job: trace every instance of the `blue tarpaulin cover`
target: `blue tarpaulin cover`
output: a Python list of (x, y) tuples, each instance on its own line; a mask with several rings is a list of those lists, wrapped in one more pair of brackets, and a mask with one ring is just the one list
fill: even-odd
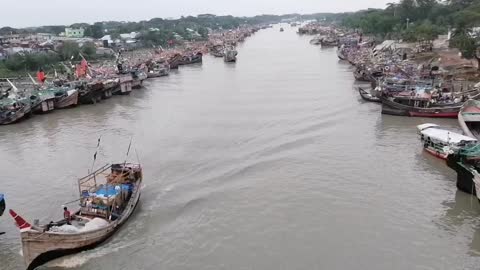
[(106, 185), (108, 186), (104, 186), (95, 192), (97, 196), (101, 196), (108, 197), (114, 196), (119, 194), (121, 190), (119, 187), (119, 189), (115, 189), (115, 186), (114, 186)]

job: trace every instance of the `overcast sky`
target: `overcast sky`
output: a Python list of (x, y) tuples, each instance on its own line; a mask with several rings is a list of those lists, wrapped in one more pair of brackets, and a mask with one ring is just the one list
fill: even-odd
[(0, 26), (24, 27), (46, 25), (60, 25), (84, 22), (90, 23), (98, 21), (116, 20), (121, 21), (133, 21), (146, 20), (157, 17), (166, 18), (201, 14), (208, 13), (219, 15), (250, 16), (262, 14), (274, 14), (332, 12), (354, 11), (371, 7), (378, 8), (384, 8), (386, 3), (397, 1), (387, 0), (255, 0), (164, 0), (83, 0), (78, 1), (70, 0), (1, 0), (1, 6)]

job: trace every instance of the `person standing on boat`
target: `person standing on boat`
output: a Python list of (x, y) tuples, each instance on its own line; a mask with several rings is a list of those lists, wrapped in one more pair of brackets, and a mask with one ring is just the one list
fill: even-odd
[(63, 213), (65, 221), (66, 221), (66, 224), (71, 225), (71, 214), (69, 210), (68, 210), (66, 206), (64, 206), (64, 213)]

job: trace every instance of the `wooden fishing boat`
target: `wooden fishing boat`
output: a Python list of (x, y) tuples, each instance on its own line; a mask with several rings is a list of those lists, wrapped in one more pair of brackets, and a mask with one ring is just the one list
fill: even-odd
[(472, 146), (463, 148), (456, 153), (448, 156), (447, 160), (447, 164), (451, 169), (455, 170), (457, 174), (457, 178), (456, 185), (458, 189), (464, 192), (474, 195), (479, 196), (480, 192), (480, 172), (479, 174), (480, 166), (480, 143)]
[(132, 84), (133, 80), (132, 75), (128, 73), (129, 74), (123, 74), (119, 76), (119, 86), (114, 90), (113, 94), (118, 95), (128, 95), (131, 93), (132, 89)]
[(374, 96), (360, 87), (359, 86), (358, 90), (361, 97), (363, 99), (366, 101), (371, 102), (381, 103), (381, 99), (375, 96)]
[(418, 125), (417, 127), (419, 135), (425, 151), (434, 156), (446, 160), (449, 155), (457, 152), (464, 147), (466, 147), (477, 144), (477, 139), (459, 134), (442, 128), (435, 124), (425, 123), (427, 124)]
[(103, 87), (102, 95), (102, 99), (107, 99), (113, 96), (113, 94), (114, 90), (118, 87), (119, 83), (119, 80), (117, 79), (107, 79), (102, 81)]
[(457, 118), (462, 105), (453, 104), (450, 106), (447, 105), (443, 106), (437, 106), (429, 104), (428, 101), (424, 100), (395, 97), (388, 97), (383, 94), (381, 98), (382, 106), (382, 114), (394, 115), (399, 116), (422, 117), (445, 118)]
[(168, 61), (171, 70), (172, 69), (178, 69), (179, 65), (180, 65), (183, 59), (183, 57), (182, 55), (177, 53), (178, 54), (173, 55)]
[(100, 81), (93, 81), (86, 83), (82, 84), (78, 90), (79, 90), (79, 102), (82, 104), (94, 104), (101, 101), (103, 92), (103, 83)]
[(24, 119), (30, 116), (32, 107), (30, 102), (25, 101), (27, 100), (22, 100), (12, 97), (7, 97), (0, 99), (0, 124), (3, 125), (13, 124), (19, 122)]
[(149, 69), (147, 76), (149, 78), (155, 78), (164, 76), (168, 76), (170, 71), (170, 67), (169, 67), (168, 63), (153, 63)]
[(458, 115), (458, 120), (461, 127), (463, 131), (466, 135), (471, 137), (480, 138), (480, 101), (474, 100), (471, 99), (465, 102), (460, 111)]
[(5, 194), (1, 194), (0, 192), (0, 216), (2, 216), (5, 210), (6, 206), (4, 195)]
[(147, 79), (148, 77), (146, 73), (142, 70), (138, 69), (134, 70), (131, 73), (133, 79), (132, 84), (132, 89), (138, 89), (142, 88), (143, 84), (143, 81)]
[(229, 47), (226, 47), (224, 53), (224, 62), (236, 62), (236, 57), (238, 53), (237, 52), (233, 46)]
[(49, 112), (54, 110), (55, 106), (54, 107), (55, 99), (55, 93), (49, 89), (36, 89), (31, 92), (30, 99), (32, 103), (32, 112), (39, 114), (41, 114)]
[[(80, 209), (70, 218), (41, 225), (37, 221), (32, 225), (12, 210), (10, 212), (21, 232), (22, 249), (24, 260), (28, 270), (32, 270), (49, 261), (62, 256), (94, 248), (112, 236), (128, 219), (132, 214), (138, 203), (140, 198), (142, 178), (142, 167), (138, 164), (123, 163), (119, 164), (106, 165), (85, 177), (78, 180)], [(103, 183), (99, 183), (104, 175)]]

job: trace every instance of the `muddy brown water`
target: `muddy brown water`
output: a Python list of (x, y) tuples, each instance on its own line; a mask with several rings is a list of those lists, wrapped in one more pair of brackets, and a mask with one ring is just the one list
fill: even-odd
[[(127, 97), (116, 97), (93, 106), (83, 106), (36, 117), (17, 125), (0, 127), (0, 192), (5, 193), (8, 205), (29, 220), (36, 218), (46, 221), (62, 217), (61, 205), (78, 197), (75, 181), (90, 168), (98, 137), (103, 136), (97, 165), (124, 160), (129, 141), (133, 135), (133, 145), (129, 159), (135, 162), (139, 158), (144, 167), (145, 181), (140, 205), (127, 224), (110, 240), (98, 248), (51, 262), (41, 269), (193, 269), (433, 269), (477, 269), (480, 261), (480, 207), (476, 199), (456, 190), (455, 175), (443, 162), (423, 153), (414, 126), (430, 121), (457, 129), (456, 120), (415, 119), (380, 115), (380, 105), (363, 102), (358, 95), (350, 66), (338, 60), (334, 49), (323, 49), (309, 44), (310, 37), (295, 35), (295, 29), (284, 25), (286, 31), (280, 34), (278, 26), (257, 33), (239, 46), (238, 63), (228, 65), (220, 59), (206, 56), (203, 64), (185, 67), (167, 77), (147, 81), (145, 89), (137, 90)], [(0, 218), (0, 231), (8, 232), (0, 238), (0, 269), (5, 270), (24, 269), (18, 232), (7, 214)]]

